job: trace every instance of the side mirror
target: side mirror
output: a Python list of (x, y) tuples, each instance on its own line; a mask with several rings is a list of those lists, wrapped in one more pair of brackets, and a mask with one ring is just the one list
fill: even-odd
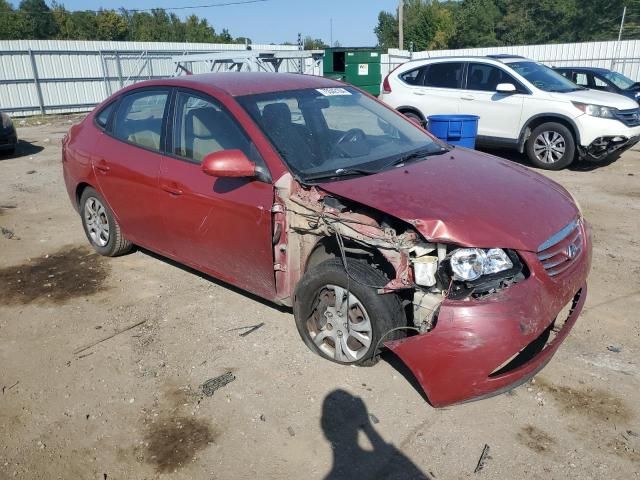
[(203, 159), (201, 168), (204, 174), (217, 177), (238, 178), (255, 177), (257, 173), (255, 164), (249, 160), (241, 150), (233, 149), (219, 151), (207, 154)]
[(496, 86), (496, 92), (501, 93), (508, 94), (517, 92), (516, 86), (510, 83), (501, 83)]

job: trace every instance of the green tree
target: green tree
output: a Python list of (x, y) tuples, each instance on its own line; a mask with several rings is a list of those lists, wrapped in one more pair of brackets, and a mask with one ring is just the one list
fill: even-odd
[(57, 25), (50, 9), (47, 5), (44, 0), (22, 0), (19, 6), (17, 18), (17, 25), (20, 31), (21, 37), (25, 39), (50, 39), (55, 38), (57, 31)]
[(0, 0), (0, 40), (19, 38), (20, 34), (17, 22), (18, 18), (18, 14), (6, 0)]
[(126, 20), (114, 10), (107, 10), (101, 9), (96, 16), (96, 38), (100, 40), (115, 41), (120, 41), (128, 39), (128, 26)]
[(314, 39), (310, 36), (306, 36), (303, 41), (303, 50), (318, 50), (328, 48), (328, 45), (321, 39)]
[(456, 20), (456, 33), (452, 41), (452, 47), (457, 48), (480, 47), (502, 45), (496, 34), (496, 25), (498, 21), (502, 16), (502, 12), (493, 0), (463, 0), (460, 6)]
[(395, 48), (399, 48), (398, 43), (399, 36), (397, 15), (385, 11), (381, 11), (378, 16), (378, 23), (374, 29), (374, 33), (376, 34), (378, 41), (378, 46), (384, 49)]
[(215, 43), (217, 39), (214, 28), (210, 27), (206, 19), (200, 19), (195, 15), (191, 15), (186, 19), (185, 30), (185, 42), (202, 43)]

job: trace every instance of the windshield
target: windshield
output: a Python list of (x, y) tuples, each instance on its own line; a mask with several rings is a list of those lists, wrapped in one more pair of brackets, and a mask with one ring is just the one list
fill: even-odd
[(603, 74), (605, 78), (611, 82), (617, 87), (621, 89), (628, 89), (633, 86), (636, 82), (617, 72), (610, 71)]
[(331, 180), (345, 175), (372, 174), (401, 162), (405, 158), (415, 161), (426, 156), (447, 151), (442, 144), (436, 142), (425, 132), (376, 101), (350, 87), (341, 88), (306, 89), (245, 96), (236, 98), (266, 134), (296, 177), (305, 182), (318, 179)]
[(550, 68), (535, 62), (528, 61), (526, 62), (517, 62), (509, 63), (508, 66), (510, 67), (536, 87), (541, 90), (551, 92), (569, 92), (584, 89), (575, 84), (565, 77)]

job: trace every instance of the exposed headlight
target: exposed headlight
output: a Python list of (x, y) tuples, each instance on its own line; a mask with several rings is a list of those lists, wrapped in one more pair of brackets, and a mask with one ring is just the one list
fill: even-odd
[(461, 248), (454, 251), (450, 258), (450, 264), (455, 280), (470, 281), (476, 280), (483, 275), (492, 274), (511, 269), (514, 266), (511, 260), (504, 250), (496, 248), (492, 249)]
[(581, 103), (577, 102), (572, 102), (574, 106), (586, 114), (592, 116), (600, 118), (605, 118), (614, 119), (617, 109), (610, 107), (588, 104)]

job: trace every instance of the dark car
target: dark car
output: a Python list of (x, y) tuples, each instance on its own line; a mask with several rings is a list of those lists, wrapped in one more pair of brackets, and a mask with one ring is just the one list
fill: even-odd
[(591, 89), (605, 91), (622, 95), (637, 101), (640, 99), (640, 82), (637, 82), (617, 72), (603, 68), (577, 67), (558, 67), (553, 69), (571, 80), (578, 85)]
[(560, 185), (524, 167), (477, 151), (445, 145), (396, 111), (358, 89), (330, 79), (305, 75), (236, 72), (198, 75), (143, 82), (116, 92), (70, 131), (62, 143), (63, 174), (71, 202), (79, 212), (87, 238), (98, 254), (120, 256), (137, 244), (279, 304), (293, 307), (296, 326), (305, 344), (321, 357), (345, 365), (372, 365), (385, 345), (396, 353), (414, 373), (433, 405), (440, 406), (493, 394), (525, 381), (540, 370), (551, 358), (574, 325), (584, 303), (591, 260), (590, 230), (572, 196)]
[(0, 112), (0, 155), (6, 154), (10, 155), (14, 153), (17, 145), (17, 134), (15, 126), (12, 121), (12, 120), (8, 114)]

